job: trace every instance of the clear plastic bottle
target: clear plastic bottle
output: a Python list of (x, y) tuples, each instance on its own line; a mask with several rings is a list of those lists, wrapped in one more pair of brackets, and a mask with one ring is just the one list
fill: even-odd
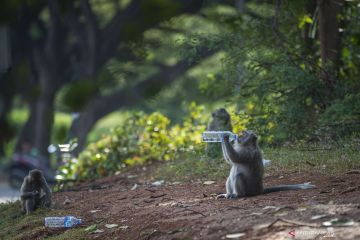
[(205, 142), (222, 142), (223, 137), (221, 136), (225, 135), (229, 135), (229, 139), (230, 141), (235, 140), (238, 138), (238, 135), (233, 133), (229, 131), (206, 131), (202, 133), (202, 141)]
[(79, 224), (81, 224), (82, 220), (72, 216), (66, 216), (62, 217), (45, 217), (45, 227), (54, 228), (68, 228), (73, 227)]

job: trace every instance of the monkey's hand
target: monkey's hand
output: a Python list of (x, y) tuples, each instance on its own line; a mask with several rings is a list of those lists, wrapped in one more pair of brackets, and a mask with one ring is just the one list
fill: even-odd
[(223, 134), (222, 137), (223, 142), (229, 142), (229, 135), (227, 134)]
[(39, 195), (39, 192), (36, 190), (35, 190), (31, 193), (35, 196)]

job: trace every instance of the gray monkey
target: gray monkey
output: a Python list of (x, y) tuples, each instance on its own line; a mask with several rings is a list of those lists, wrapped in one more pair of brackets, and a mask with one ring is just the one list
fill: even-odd
[(22, 209), (24, 213), (28, 214), (34, 211), (40, 207), (51, 207), (52, 199), (52, 193), (50, 188), (47, 183), (42, 171), (38, 170), (39, 169), (35, 169), (28, 172), (30, 173), (25, 177), (22, 185), (20, 190), (20, 194)]
[(263, 179), (264, 169), (261, 151), (257, 143), (257, 138), (256, 134), (250, 131), (244, 131), (241, 137), (236, 140), (232, 146), (229, 141), (229, 136), (225, 135), (224, 134), (222, 144), (223, 157), (231, 166), (230, 173), (226, 183), (226, 194), (219, 195), (218, 198), (224, 197), (227, 198), (237, 198), (247, 196), (252, 196), (267, 193), (288, 190), (305, 189), (314, 188), (314, 185), (306, 184), (284, 185), (280, 185), (263, 189)]
[[(206, 131), (232, 131), (231, 118), (229, 113), (223, 108), (218, 108), (220, 109), (216, 109), (212, 114), (212, 117), (208, 124)], [(218, 143), (208, 143), (206, 147), (206, 155), (211, 158), (219, 158), (221, 155), (221, 151), (220, 147)]]

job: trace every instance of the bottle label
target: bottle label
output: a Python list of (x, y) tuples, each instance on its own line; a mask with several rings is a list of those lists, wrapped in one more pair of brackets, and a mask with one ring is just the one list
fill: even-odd
[(225, 134), (229, 136), (230, 140), (235, 140), (237, 139), (237, 135), (229, 131), (206, 131), (202, 133), (202, 141), (205, 142), (222, 142), (223, 136)]
[(70, 223), (72, 223), (70, 218), (69, 217), (65, 217), (64, 220), (64, 227), (71, 227), (72, 224)]

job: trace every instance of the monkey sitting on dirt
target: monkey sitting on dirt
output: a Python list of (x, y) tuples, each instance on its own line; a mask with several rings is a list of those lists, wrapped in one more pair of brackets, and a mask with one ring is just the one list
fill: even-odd
[(34, 211), (38, 208), (51, 207), (52, 201), (52, 193), (50, 188), (47, 183), (42, 171), (38, 170), (39, 169), (35, 169), (28, 172), (30, 173), (25, 177), (22, 185), (20, 190), (20, 194), (22, 209), (24, 213), (28, 214)]
[[(231, 118), (229, 113), (223, 108), (222, 108), (215, 110), (212, 114), (212, 118), (209, 122), (206, 130), (209, 131), (232, 131)], [(220, 147), (218, 143), (208, 143), (206, 147), (206, 155), (211, 158), (219, 158), (221, 155), (221, 151)]]
[(226, 183), (226, 194), (219, 195), (218, 198), (235, 198), (258, 195), (260, 194), (274, 192), (287, 190), (306, 189), (314, 188), (314, 185), (306, 184), (284, 185), (280, 185), (263, 189), (263, 179), (264, 169), (261, 151), (257, 143), (257, 138), (256, 134), (250, 131), (244, 131), (241, 137), (237, 139), (233, 145), (229, 141), (229, 135), (223, 135), (222, 147), (223, 157), (231, 166), (230, 173)]

